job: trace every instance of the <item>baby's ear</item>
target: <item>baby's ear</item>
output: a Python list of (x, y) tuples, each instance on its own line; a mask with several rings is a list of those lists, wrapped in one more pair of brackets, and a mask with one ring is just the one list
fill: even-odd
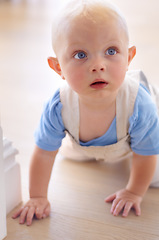
[(134, 57), (135, 57), (136, 53), (136, 47), (135, 46), (131, 46), (133, 47), (129, 48), (128, 57), (128, 65), (129, 65)]
[(51, 57), (50, 57), (46, 60), (48, 60), (48, 63), (50, 67), (51, 68), (58, 74), (61, 76), (62, 76), (62, 73), (60, 65), (57, 58)]

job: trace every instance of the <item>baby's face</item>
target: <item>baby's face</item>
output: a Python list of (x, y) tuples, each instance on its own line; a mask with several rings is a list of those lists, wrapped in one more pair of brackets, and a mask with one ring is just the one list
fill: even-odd
[(123, 82), (129, 63), (131, 59), (129, 58), (128, 41), (127, 35), (121, 23), (116, 19), (110, 17), (108, 21), (92, 22), (91, 20), (81, 17), (77, 17), (74, 21), (70, 23), (66, 31), (59, 40), (57, 46), (57, 57), (64, 77), (72, 89), (77, 92), (80, 97), (108, 97), (112, 94), (117, 94), (118, 90)]

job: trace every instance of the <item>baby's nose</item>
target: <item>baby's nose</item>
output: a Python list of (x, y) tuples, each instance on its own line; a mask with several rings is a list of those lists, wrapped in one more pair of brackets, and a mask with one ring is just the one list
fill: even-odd
[(106, 67), (103, 61), (101, 60), (99, 61), (95, 61), (91, 66), (91, 71), (94, 72), (101, 72), (105, 71)]
[(94, 67), (92, 70), (92, 72), (104, 71), (106, 69), (103, 67)]

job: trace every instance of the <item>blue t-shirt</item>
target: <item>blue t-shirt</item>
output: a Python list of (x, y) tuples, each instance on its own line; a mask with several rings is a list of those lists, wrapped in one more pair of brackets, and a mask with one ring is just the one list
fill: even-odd
[[(156, 105), (153, 102), (150, 95), (143, 85), (140, 84), (138, 92), (135, 103), (133, 115), (129, 119), (129, 125), (130, 145), (131, 149), (136, 153), (142, 155), (152, 155), (159, 154), (159, 118)], [(62, 140), (65, 136), (65, 127), (63, 123), (61, 114), (62, 104), (60, 101), (60, 93), (58, 89), (54, 95), (45, 105), (41, 118), (39, 125), (35, 132), (35, 141), (38, 147), (45, 150), (50, 151), (58, 150), (61, 145)], [(80, 141), (80, 145), (85, 146), (104, 146), (113, 144), (117, 142), (116, 123), (116, 117), (115, 117), (106, 133), (102, 136), (87, 142)]]

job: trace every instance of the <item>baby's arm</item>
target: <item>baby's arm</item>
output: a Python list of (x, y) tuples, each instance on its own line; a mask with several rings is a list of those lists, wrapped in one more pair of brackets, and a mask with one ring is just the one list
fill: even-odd
[(110, 202), (113, 201), (112, 205), (111, 212), (114, 216), (117, 216), (123, 209), (123, 215), (125, 218), (128, 214), (131, 208), (135, 208), (136, 215), (140, 215), (141, 214), (141, 210), (140, 206), (142, 199), (148, 188), (152, 179), (155, 170), (157, 157), (156, 155), (150, 156), (143, 156), (133, 153), (133, 157), (131, 170), (129, 180), (127, 185), (125, 189), (120, 190), (117, 192), (109, 196), (105, 199), (106, 202)]
[(14, 213), (12, 217), (15, 218), (20, 217), (19, 219), (19, 223), (22, 224), (26, 221), (27, 225), (31, 225), (34, 215), (39, 219), (44, 218), (48, 216), (50, 212), (50, 204), (48, 200), (47, 199), (47, 194), (48, 186), (54, 161), (57, 151), (47, 151), (43, 150), (36, 146), (34, 150), (33, 155), (31, 160), (29, 185), (30, 199), (24, 206)]

